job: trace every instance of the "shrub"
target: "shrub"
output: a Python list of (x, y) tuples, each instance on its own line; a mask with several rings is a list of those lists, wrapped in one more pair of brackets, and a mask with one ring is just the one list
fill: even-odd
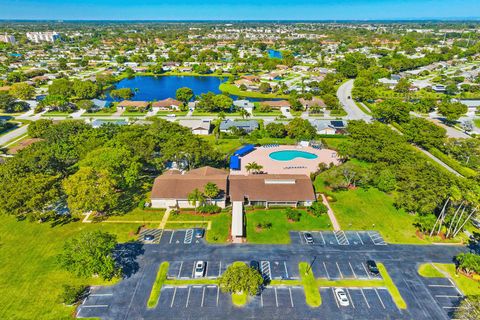
[(472, 253), (462, 253), (456, 256), (456, 258), (458, 268), (468, 274), (480, 274), (480, 255), (479, 255)]
[(261, 222), (257, 223), (256, 227), (260, 229), (270, 229), (272, 227), (272, 223), (270, 222)]
[(326, 205), (325, 205), (321, 202), (315, 201), (308, 209), (308, 211), (317, 217), (318, 217), (328, 212), (328, 209)]
[(297, 222), (300, 221), (301, 216), (301, 212), (297, 210), (295, 210), (291, 208), (287, 208), (285, 211), (286, 215), (289, 220)]
[(63, 292), (61, 296), (62, 301), (67, 305), (72, 305), (78, 302), (83, 298), (84, 298), (88, 288), (87, 286), (76, 286), (64, 285), (63, 288)]
[(212, 214), (221, 212), (221, 208), (218, 206), (214, 204), (206, 204), (199, 207), (198, 207), (197, 211), (201, 213), (203, 213)]

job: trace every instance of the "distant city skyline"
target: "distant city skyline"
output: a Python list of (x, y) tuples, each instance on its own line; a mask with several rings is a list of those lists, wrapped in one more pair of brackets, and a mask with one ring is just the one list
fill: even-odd
[(480, 19), (480, 0), (462, 0), (458, 1), (444, 0), (328, 0), (300, 0), (296, 1), (274, 0), (265, 0), (261, 1), (247, 0), (240, 2), (232, 0), (160, 0), (140, 0), (136, 1), (118, 0), (94, 0), (72, 1), (50, 0), (2, 0), (0, 4), (0, 19), (43, 19), (66, 20), (397, 20), (448, 19)]

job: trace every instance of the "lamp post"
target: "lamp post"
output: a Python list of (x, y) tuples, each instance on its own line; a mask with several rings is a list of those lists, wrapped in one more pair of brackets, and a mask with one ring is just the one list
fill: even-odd
[(310, 271), (312, 267), (312, 266), (316, 260), (316, 258), (318, 257), (314, 256), (312, 261), (309, 265), (309, 266), (306, 271), (306, 273), (307, 275)]

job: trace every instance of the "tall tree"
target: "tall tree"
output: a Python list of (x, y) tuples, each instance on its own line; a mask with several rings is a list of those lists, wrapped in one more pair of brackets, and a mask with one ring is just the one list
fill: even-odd
[(195, 188), (192, 192), (188, 194), (188, 202), (194, 206), (195, 213), (196, 211), (198, 206), (201, 206), (205, 201), (205, 197), (203, 193), (197, 188)]

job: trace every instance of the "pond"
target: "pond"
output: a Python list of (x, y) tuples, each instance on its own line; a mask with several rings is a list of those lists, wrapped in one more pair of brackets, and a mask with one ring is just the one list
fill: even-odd
[(269, 57), (272, 58), (282, 59), (282, 54), (281, 52), (277, 50), (269, 49), (268, 52)]
[[(124, 88), (131, 88), (135, 94), (131, 100), (138, 101), (157, 101), (169, 98), (175, 98), (176, 94), (176, 90), (182, 87), (187, 87), (192, 89), (195, 95), (199, 95), (210, 91), (218, 94), (222, 93), (219, 89), (220, 84), (228, 79), (224, 77), (206, 76), (148, 76), (135, 76), (137, 77), (123, 79), (115, 85), (117, 89)], [(240, 100), (245, 99), (252, 102), (268, 100), (282, 100), (277, 98), (266, 99), (258, 98), (248, 98), (231, 95), (229, 96), (234, 100)], [(107, 93), (107, 101), (113, 101), (108, 92)]]
[[(125, 88), (130, 88), (136, 92), (132, 100), (139, 101), (148, 101), (161, 100), (169, 98), (175, 98), (176, 94), (176, 90), (182, 87), (188, 87), (192, 89), (195, 95), (199, 95), (210, 91), (218, 94), (222, 92), (219, 89), (219, 85), (227, 79), (210, 76), (203, 77), (189, 76), (161, 76), (157, 77), (151, 76), (137, 76), (132, 78), (127, 78), (122, 80), (116, 84), (116, 89)], [(108, 96), (108, 100), (112, 100), (110, 96)]]

